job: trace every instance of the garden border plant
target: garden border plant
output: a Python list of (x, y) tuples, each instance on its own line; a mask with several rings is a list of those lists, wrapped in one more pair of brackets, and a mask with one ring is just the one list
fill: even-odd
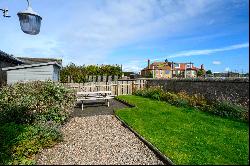
[(35, 155), (41, 150), (46, 147), (50, 147), (62, 139), (62, 135), (60, 132), (60, 126), (65, 123), (75, 102), (75, 92), (72, 90), (67, 88), (60, 84), (49, 81), (44, 82), (40, 81), (33, 81), (35, 82), (19, 83), (3, 87), (0, 92), (0, 140), (1, 138), (0, 147), (0, 164), (35, 164)]
[(173, 105), (181, 107), (188, 107), (195, 108), (198, 110), (202, 110), (202, 111), (221, 116), (222, 117), (226, 117), (231, 119), (249, 122), (249, 110), (240, 105), (237, 105), (233, 103), (231, 103), (227, 101), (215, 101), (211, 102), (206, 100), (205, 97), (199, 94), (192, 95), (188, 95), (185, 91), (182, 91), (178, 93), (169, 92), (165, 92), (159, 87), (151, 87), (149, 88), (135, 91), (133, 94), (135, 95), (144, 97), (154, 99), (154, 100), (165, 101)]

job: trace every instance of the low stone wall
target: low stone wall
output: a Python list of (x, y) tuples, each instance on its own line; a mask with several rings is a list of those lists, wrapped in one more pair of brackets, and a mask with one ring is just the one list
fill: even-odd
[(243, 105), (243, 106), (248, 107), (249, 105), (249, 79), (247, 78), (238, 78), (234, 79), (160, 79), (151, 79), (147, 80), (146, 85), (146, 87), (154, 87), (158, 86), (163, 88), (163, 90), (171, 92), (177, 92), (184, 91), (191, 95), (194, 94), (200, 94), (204, 96), (207, 100), (211, 101), (222, 100), (226, 100), (235, 103)]

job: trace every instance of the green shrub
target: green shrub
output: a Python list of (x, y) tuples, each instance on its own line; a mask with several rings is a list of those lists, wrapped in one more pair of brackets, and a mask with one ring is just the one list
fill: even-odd
[(162, 97), (163, 91), (159, 88), (147, 88), (149, 89), (140, 90), (136, 90), (138, 91), (134, 92), (134, 95), (145, 97), (150, 98), (157, 100), (161, 100), (161, 95)]
[(58, 128), (68, 117), (70, 112), (75, 102), (75, 92), (59, 84), (54, 83), (50, 81), (45, 82), (35, 81), (36, 82), (22, 83), (17, 83), (10, 86), (3, 87), (0, 92), (0, 164), (9, 164), (13, 165), (22, 164), (35, 164), (34, 155), (42, 149), (53, 145), (57, 142), (61, 140), (61, 135)]
[(163, 94), (162, 95), (161, 99), (164, 101), (169, 102), (171, 104), (175, 105), (177, 103), (178, 97), (176, 94), (168, 92), (167, 92)]
[(186, 92), (182, 91), (178, 93), (177, 94), (178, 98), (183, 99), (181, 100), (185, 100), (186, 105), (193, 107), (203, 107), (207, 105), (207, 102), (204, 96), (197, 94), (192, 95), (188, 95)]
[(46, 147), (50, 147), (62, 139), (62, 135), (60, 133), (57, 128), (47, 127), (49, 126), (29, 125), (24, 125), (12, 123), (7, 123), (0, 126), (0, 140), (1, 138), (0, 147), (0, 164), (16, 165), (31, 164), (35, 164), (34, 155), (38, 153), (41, 149)]
[(96, 65), (82, 66), (78, 66), (72, 63), (67, 66), (62, 68), (61, 72), (60, 73), (60, 81), (64, 83), (68, 83), (68, 77), (71, 77), (72, 81), (76, 83), (82, 83), (88, 81), (87, 79), (86, 81), (86, 76), (95, 75), (106, 75), (110, 76), (112, 75), (116, 75), (120, 77), (122, 76), (122, 70), (121, 66), (115, 65), (102, 65), (100, 66)]
[(14, 105), (9, 104), (11, 105), (4, 107), (4, 111), (1, 112), (0, 117), (0, 124), (3, 123), (15, 122), (15, 123), (19, 124), (32, 123), (34, 120), (34, 115), (30, 112), (26, 106), (19, 105), (19, 106), (12, 104)]
[(238, 119), (246, 121), (249, 121), (248, 116), (248, 110), (247, 110), (241, 106), (231, 103), (230, 103), (227, 101), (220, 101), (222, 102), (217, 102), (208, 107), (210, 107), (209, 109), (207, 106), (205, 110), (217, 115), (224, 117), (230, 117), (228, 118)]
[(59, 123), (65, 120), (69, 113), (70, 108), (74, 105), (75, 100), (75, 96), (73, 91), (62, 86), (62, 85), (54, 83), (50, 81), (45, 82), (37, 81), (36, 82), (22, 83), (18, 83), (11, 86), (7, 86), (3, 88), (0, 94), (0, 123), (7, 123), (11, 122), (20, 123), (31, 123), (36, 120), (42, 120), (41, 116), (45, 116), (47, 121), (49, 116), (49, 120), (54, 120)]

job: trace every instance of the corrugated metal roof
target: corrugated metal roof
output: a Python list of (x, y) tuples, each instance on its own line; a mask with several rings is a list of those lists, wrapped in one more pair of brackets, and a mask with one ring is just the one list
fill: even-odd
[(47, 63), (42, 63), (36, 64), (26, 65), (22, 65), (11, 67), (2, 68), (3, 71), (15, 70), (29, 68), (43, 66), (51, 65), (55, 65), (59, 67), (59, 68), (63, 67), (56, 62), (49, 62)]
[(34, 64), (45, 63), (52, 62), (56, 62), (61, 65), (62, 65), (62, 59), (48, 58), (38, 58), (24, 57), (16, 57), (21, 60), (26, 64)]

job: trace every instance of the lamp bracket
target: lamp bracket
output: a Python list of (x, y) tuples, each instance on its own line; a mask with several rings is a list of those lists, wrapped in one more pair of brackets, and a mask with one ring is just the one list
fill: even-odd
[(3, 13), (3, 17), (12, 17), (8, 15), (8, 9), (0, 9)]

